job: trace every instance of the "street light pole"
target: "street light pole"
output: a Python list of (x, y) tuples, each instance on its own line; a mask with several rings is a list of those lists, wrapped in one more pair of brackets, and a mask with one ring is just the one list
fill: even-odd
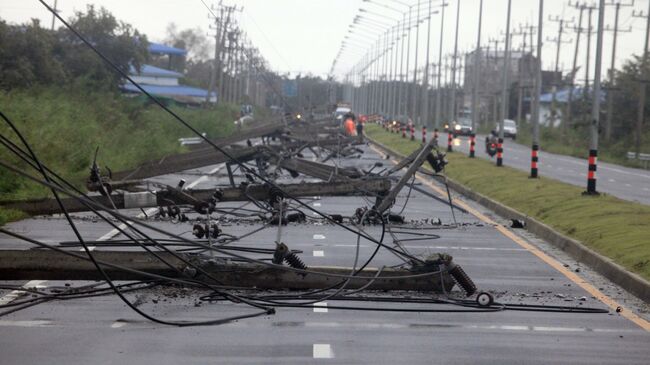
[(456, 23), (455, 34), (454, 51), (452, 63), (452, 72), (451, 89), (450, 116), (452, 120), (457, 120), (456, 94), (457, 93), (456, 86), (457, 65), (458, 53), (459, 24), (461, 0), (457, 0), (457, 6)]
[(417, 74), (419, 42), (420, 13), (420, 2), (417, 5), (417, 13), (416, 17), (417, 21), (416, 31), (415, 48), (414, 64), (413, 77), (413, 83), (412, 87), (413, 91), (412, 98), (412, 106), (411, 111), (414, 124), (417, 120), (416, 116), (417, 100)]
[(501, 117), (499, 121), (499, 133), (497, 149), (497, 157), (496, 166), (503, 166), (503, 153), (504, 131), (504, 120), (507, 116), (509, 80), (510, 56), (511, 39), (510, 32), (511, 8), (512, 0), (508, 0), (505, 42), (504, 64), (502, 92), (501, 109)]
[[(405, 88), (405, 92), (406, 102), (404, 103), (405, 109), (404, 115), (407, 115), (409, 111), (410, 101), (411, 99), (409, 93), (409, 89), (407, 85), (408, 77), (408, 69), (410, 65), (410, 52), (412, 27), (409, 27), (407, 53), (406, 67), (404, 77), (403, 87)], [(411, 25), (412, 19), (412, 7), (409, 7), (409, 25)]]
[(421, 101), (422, 105), (421, 113), (424, 119), (423, 124), (427, 126), (427, 127), (431, 127), (430, 122), (428, 117), (429, 113), (428, 92), (429, 85), (430, 49), (431, 22), (431, 6), (432, 0), (429, 0), (428, 5), (428, 13), (429, 13), (427, 29), (427, 38), (426, 57), (423, 81), (423, 88)]
[[(403, 71), (404, 73), (404, 48), (405, 50), (404, 40), (406, 28), (406, 13), (404, 13), (403, 18), (403, 23), (402, 30), (401, 34), (402, 40), (400, 44), (400, 55), (399, 78), (399, 82), (397, 88), (397, 115), (402, 115), (402, 98), (404, 78)], [(409, 29), (410, 31), (410, 24)]]
[(543, 11), (544, 0), (539, 0), (538, 28), (537, 51), (537, 62), (534, 103), (531, 119), (532, 119), (532, 139), (531, 162), (531, 169), (530, 178), (538, 178), (538, 165), (539, 159), (538, 155), (539, 147), (539, 133), (540, 111), (539, 112), (542, 86), (542, 57), (543, 35), (543, 27), (544, 9)]
[(441, 112), (441, 86), (442, 64), (442, 54), (443, 42), (445, 11), (446, 4), (443, 0), (441, 12), (441, 22), (439, 42), (438, 66), (437, 81), (436, 101), (435, 124), (436, 128), (440, 126)]
[[(478, 108), (479, 100), (478, 94), (480, 85), (480, 75), (479, 71), (481, 66), (481, 40), (482, 22), (483, 4), (483, 0), (480, 0), (479, 6), (479, 10), (478, 31), (476, 48), (474, 56), (473, 74), (472, 103), (472, 129), (474, 133), (477, 128), (477, 122), (479, 118), (479, 112)], [(469, 157), (475, 157), (471, 152)], [(467, 63), (465, 69), (467, 73)]]
[(592, 98), (592, 108), (591, 115), (592, 119), (590, 128), (591, 132), (589, 158), (587, 192), (584, 192), (588, 195), (598, 195), (596, 188), (596, 179), (598, 144), (598, 134), (600, 115), (601, 70), (602, 60), (603, 36), (604, 21), (605, 0), (600, 0), (598, 11), (598, 23), (595, 66), (594, 87), (594, 92)]

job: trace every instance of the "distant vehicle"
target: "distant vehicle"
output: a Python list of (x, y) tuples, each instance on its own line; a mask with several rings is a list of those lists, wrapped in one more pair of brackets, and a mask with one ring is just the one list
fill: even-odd
[[(504, 137), (509, 137), (515, 140), (517, 135), (517, 126), (515, 120), (505, 119), (504, 122)], [(496, 127), (496, 132), (499, 133), (500, 131), (500, 126), (498, 123)]]
[(410, 129), (410, 123), (409, 125), (410, 120), (408, 116), (402, 115), (401, 116), (397, 116), (391, 117), (387, 116), (383, 116), (383, 123), (389, 128), (391, 128), (395, 130), (401, 130), (402, 127), (409, 127)]
[(472, 122), (470, 119), (464, 118), (460, 118), (458, 121), (453, 124), (453, 129), (452, 134), (453, 132), (454, 137), (456, 137), (460, 135), (466, 136), (470, 136), (472, 134), (473, 130), (472, 126)]
[(497, 151), (497, 146), (498, 140), (497, 136), (493, 133), (491, 133), (491, 134), (485, 137), (485, 144), (486, 152), (490, 157), (494, 157), (496, 155)]
[(246, 116), (253, 116), (253, 106), (249, 104), (242, 104), (240, 107), (240, 117), (242, 118)]
[(334, 113), (334, 117), (337, 121), (342, 122), (343, 120), (344, 115), (351, 112), (351, 108), (346, 106), (340, 106), (339, 108), (338, 106)]

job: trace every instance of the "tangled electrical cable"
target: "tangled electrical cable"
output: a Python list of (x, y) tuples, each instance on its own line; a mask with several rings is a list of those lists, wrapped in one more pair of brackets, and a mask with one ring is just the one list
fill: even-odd
[[(104, 186), (100, 184), (100, 193), (108, 197), (112, 207), (107, 207), (97, 203), (41, 162), (19, 130), (4, 113), (0, 112), (2, 118), (19, 138), (24, 147), (20, 147), (4, 136), (0, 136), (0, 143), (40, 174), (41, 178), (33, 176), (21, 169), (0, 160), (1, 167), (50, 189), (77, 239), (76, 244), (82, 246), (85, 256), (0, 228), (0, 232), (50, 250), (91, 261), (106, 283), (107, 287), (98, 288), (94, 286), (70, 289), (66, 289), (59, 293), (46, 293), (23, 288), (12, 289), (32, 292), (37, 296), (0, 306), (11, 311), (52, 300), (67, 300), (114, 293), (131, 309), (148, 320), (167, 325), (185, 326), (222, 324), (235, 320), (275, 313), (275, 307), (306, 306), (326, 299), (383, 302), (380, 297), (354, 296), (376, 281), (403, 278), (429, 277), (442, 274), (441, 270), (396, 277), (381, 276), (382, 268), (359, 289), (346, 289), (351, 280), (372, 262), (382, 247), (405, 262), (424, 264), (424, 260), (408, 252), (401, 243), (410, 239), (397, 239), (390, 225), (382, 215), (375, 218), (382, 228), (380, 238), (374, 238), (361, 226), (369, 215), (377, 215), (371, 210), (363, 212), (359, 221), (351, 228), (344, 224), (342, 220), (324, 213), (285, 192), (272, 181), (263, 176), (199, 133), (191, 125), (149, 93), (113, 63), (43, 1), (38, 0), (64, 25), (118, 73), (169, 114), (216, 150), (230, 159), (250, 180), (256, 179), (270, 186), (274, 194), (292, 202), (290, 209), (300, 212), (300, 208), (314, 212), (317, 217), (355, 234), (357, 238), (354, 262), (349, 274), (342, 275), (314, 271), (303, 265), (282, 266), (281, 263), (249, 257), (236, 252), (270, 254), (268, 249), (245, 248), (228, 245), (267, 228), (266, 224), (250, 233), (238, 237), (231, 235), (211, 237), (211, 212), (206, 213), (207, 229), (202, 228), (207, 234), (208, 241), (190, 240), (182, 235), (168, 232), (143, 220), (134, 220), (117, 211)], [(328, 287), (298, 294), (280, 295), (255, 295), (237, 288), (222, 285), (216, 278), (183, 256), (175, 247), (184, 247), (183, 250), (194, 250), (214, 252), (229, 258), (303, 274), (311, 274), (335, 278), (337, 282)], [(200, 297), (208, 301), (228, 300), (234, 303), (242, 303), (256, 310), (252, 313), (201, 322), (163, 320), (146, 313), (128, 300), (124, 294), (170, 283), (184, 285), (201, 290), (209, 290), (210, 294)], [(83, 204), (90, 211), (127, 238), (123, 240), (104, 243), (108, 245), (130, 245), (141, 248), (171, 269), (177, 272), (178, 277), (169, 277), (136, 270), (112, 263), (97, 261), (88, 245), (100, 243), (85, 240), (60, 199), (60, 194), (68, 196)], [(105, 271), (106, 267), (132, 272), (151, 280), (119, 285), (114, 283)], [(200, 281), (166, 261), (158, 252), (168, 253), (185, 264), (195, 272), (201, 273), (206, 279)], [(248, 196), (249, 202), (261, 210), (249, 212), (249, 217), (264, 212), (275, 214), (274, 206)], [(375, 243), (375, 249), (365, 261), (360, 262), (360, 239)], [(474, 303), (450, 299), (423, 302), (419, 304), (448, 304), (471, 308)], [(491, 311), (524, 307), (491, 304), (474, 310)], [(332, 309), (387, 310), (393, 309), (354, 306), (348, 307), (339, 306)], [(229, 211), (220, 209), (213, 212), (237, 216), (238, 207)], [(393, 238), (393, 246), (383, 243), (387, 230)], [(151, 237), (145, 230), (168, 237), (163, 239)], [(282, 214), (278, 214), (278, 230), (283, 226)], [(413, 309), (420, 312), (447, 311), (428, 309)], [(180, 217), (180, 208), (167, 211)], [(415, 234), (428, 239), (436, 238), (431, 234)], [(406, 298), (391, 298), (396, 302), (407, 303)]]

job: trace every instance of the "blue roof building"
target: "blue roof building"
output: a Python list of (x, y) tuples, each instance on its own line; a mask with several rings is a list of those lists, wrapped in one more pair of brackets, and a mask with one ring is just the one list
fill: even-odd
[[(146, 64), (141, 66), (139, 73), (133, 66), (130, 71), (130, 77), (146, 91), (151, 94), (157, 96), (172, 99), (177, 102), (184, 104), (200, 104), (208, 101), (213, 103), (217, 103), (217, 95), (215, 90), (208, 98), (209, 91), (204, 89), (179, 84), (179, 79), (183, 77), (182, 73), (177, 72)], [(149, 47), (149, 51), (154, 54), (185, 57), (187, 51), (177, 48), (155, 43), (150, 43)], [(140, 90), (128, 81), (121, 86), (121, 90), (126, 94), (135, 95), (142, 94)]]
[(162, 44), (149, 42), (148, 50), (151, 54), (166, 55), (171, 55), (184, 56), (188, 55), (186, 50), (173, 47)]

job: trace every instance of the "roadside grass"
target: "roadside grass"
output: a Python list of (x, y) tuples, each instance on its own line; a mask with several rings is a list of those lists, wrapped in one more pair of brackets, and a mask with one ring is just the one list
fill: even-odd
[[(53, 170), (81, 188), (88, 175), (95, 151), (99, 146), (98, 163), (104, 174), (106, 165), (114, 172), (134, 167), (142, 162), (185, 150), (178, 142), (178, 138), (193, 136), (191, 132), (156, 105), (147, 104), (137, 99), (130, 99), (118, 94), (102, 92), (86, 93), (65, 88), (45, 87), (0, 92), (0, 110), (12, 120), (31, 145), (38, 157)], [(210, 139), (230, 135), (235, 130), (233, 122), (238, 111), (236, 105), (223, 105), (209, 109), (170, 107), (200, 132), (205, 132)], [(49, 190), (0, 168), (0, 200), (16, 200), (49, 196)], [(38, 174), (4, 147), (0, 145), (0, 159), (38, 176)], [(0, 209), (0, 225), (23, 217), (22, 213)], [(0, 121), (0, 133), (22, 147), (17, 137), (4, 121)]]
[[(447, 176), (473, 190), (536, 219), (552, 227), (558, 231), (581, 242), (601, 254), (610, 258), (630, 271), (650, 280), (650, 206), (622, 200), (606, 194), (598, 196), (581, 196), (585, 189), (546, 178), (529, 179), (527, 173), (508, 167), (496, 168), (492, 162), (481, 159), (471, 159), (460, 153), (453, 152), (446, 155), (450, 163), (445, 170)], [(386, 132), (378, 125), (367, 125), (366, 132), (368, 136), (406, 156), (419, 146), (419, 142), (402, 139), (400, 135)]]

